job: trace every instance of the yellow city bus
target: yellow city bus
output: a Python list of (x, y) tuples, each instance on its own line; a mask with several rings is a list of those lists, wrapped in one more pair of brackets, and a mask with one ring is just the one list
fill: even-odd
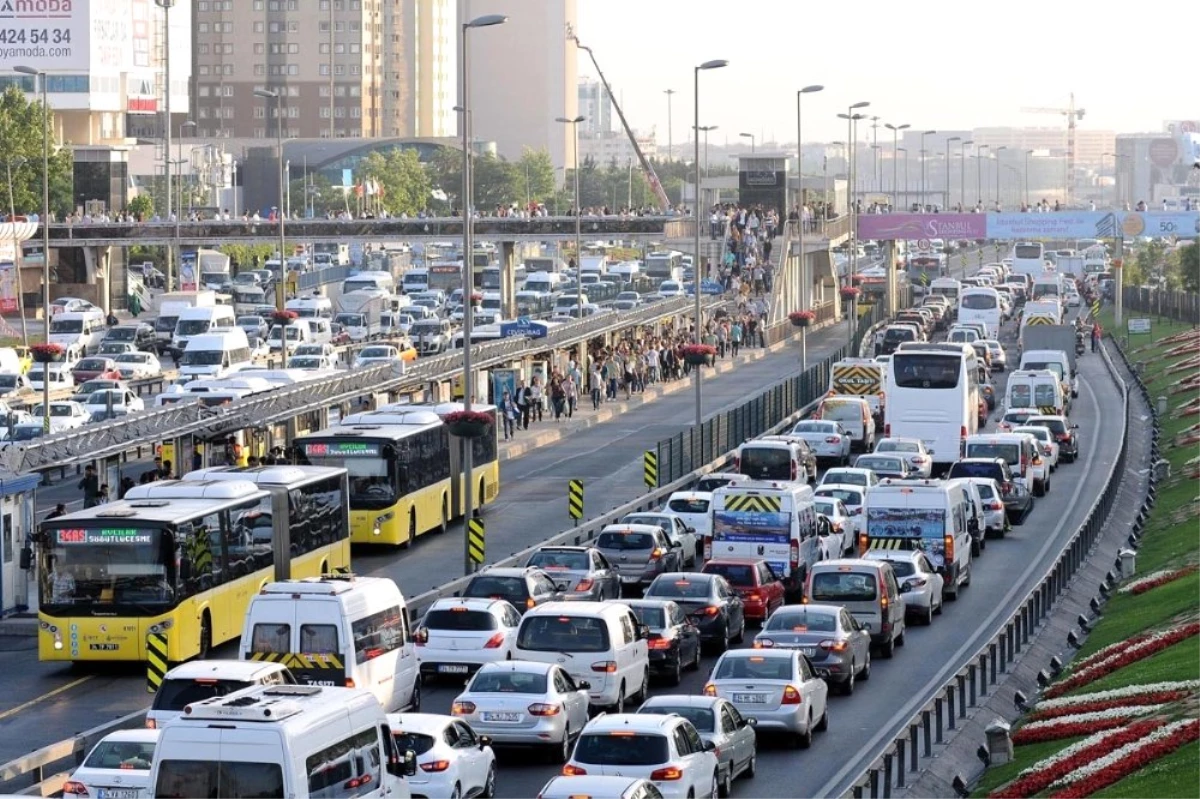
[[(463, 407), (458, 403), (385, 405), (376, 410), (347, 416), (335, 426), (296, 438), (296, 455), (306, 464), (343, 467), (349, 472), (349, 495), (351, 542), (355, 544), (378, 544), (408, 548), (417, 537), (431, 531), (445, 531), (453, 520), (465, 515), (464, 481), (461, 457), (465, 440), (450, 436), (442, 417)], [(490, 405), (473, 405), (472, 409), (492, 416), (492, 422), (483, 436), (469, 440), (472, 450), (473, 505), (477, 508), (495, 501), (500, 489), (496, 408)]]
[(242, 470), (248, 479), (197, 479), (160, 481), (130, 489), (124, 500), (100, 505), (43, 522), (38, 530), (39, 659), (43, 661), (146, 661), (149, 634), (165, 634), (169, 662), (207, 656), (212, 647), (238, 637), (250, 598), (274, 580), (315, 576), (350, 569), (347, 511), (348, 484), (345, 469), (278, 467)]

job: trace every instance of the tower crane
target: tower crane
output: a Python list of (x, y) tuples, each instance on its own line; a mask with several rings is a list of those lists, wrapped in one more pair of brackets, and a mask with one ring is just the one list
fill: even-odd
[(1022, 108), (1021, 111), (1025, 113), (1053, 114), (1067, 116), (1067, 171), (1066, 202), (1069, 207), (1075, 183), (1076, 147), (1076, 123), (1084, 117), (1086, 110), (1081, 108), (1076, 108), (1074, 94), (1070, 93), (1070, 103), (1068, 108)]

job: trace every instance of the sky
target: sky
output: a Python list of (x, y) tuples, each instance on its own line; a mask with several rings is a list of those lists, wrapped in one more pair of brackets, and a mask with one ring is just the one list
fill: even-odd
[[(669, 88), (678, 92), (672, 97), (673, 142), (686, 141), (693, 122), (693, 66), (710, 60), (727, 59), (729, 66), (700, 74), (700, 126), (718, 125), (709, 142), (736, 142), (739, 132), (754, 133), (759, 141), (796, 142), (796, 89), (819, 83), (825, 90), (802, 98), (804, 141), (844, 140), (847, 126), (835, 116), (857, 101), (871, 102), (864, 112), (890, 123), (929, 129), (970, 129), (987, 126), (1042, 127), (1066, 125), (1063, 115), (1021, 113), (1023, 107), (1066, 108), (1074, 91), (1077, 107), (1087, 110), (1080, 127), (1121, 132), (1161, 132), (1164, 120), (1200, 118), (1200, 38), (1196, 34), (1195, 0), (1153, 0), (1113, 6), (1070, 0), (1005, 0), (995, 3), (936, 0), (829, 2), (798, 0), (576, 0), (580, 42), (591, 47), (632, 127), (667, 142)], [(579, 75), (596, 77), (590, 61), (581, 53)], [(1116, 32), (1122, 36), (1114, 58), (1112, 42)], [(848, 20), (851, 29), (838, 35)]]

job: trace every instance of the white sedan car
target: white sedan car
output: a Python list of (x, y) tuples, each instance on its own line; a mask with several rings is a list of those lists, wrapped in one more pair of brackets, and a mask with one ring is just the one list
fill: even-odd
[(537, 799), (578, 799), (583, 796), (592, 799), (662, 799), (662, 794), (653, 782), (641, 778), (593, 775), (577, 776), (554, 776), (537, 794)]
[(826, 420), (804, 420), (797, 423), (789, 434), (804, 439), (818, 460), (837, 465), (846, 465), (849, 459), (852, 438), (839, 422)]
[(385, 364), (392, 364), (401, 362), (401, 355), (397, 347), (389, 345), (373, 345), (365, 347), (359, 351), (354, 360), (354, 368), (361, 368)]
[(134, 799), (148, 792), (151, 766), (161, 730), (137, 728), (113, 732), (104, 737), (92, 750), (83, 762), (63, 785), (63, 796), (106, 797), (113, 799)]
[(467, 675), (485, 663), (511, 659), (520, 615), (508, 601), (480, 598), (444, 598), (436, 601), (427, 612), (414, 636), (418, 658), (422, 675), (437, 676)]
[(875, 549), (867, 552), (864, 558), (872, 560), (885, 560), (892, 565), (905, 605), (906, 617), (927, 625), (932, 624), (932, 617), (942, 612), (943, 596), (942, 592), (944, 580), (923, 552), (916, 550), (883, 550)]
[(756, 731), (782, 733), (790, 737), (795, 745), (805, 749), (811, 745), (813, 733), (825, 731), (828, 726), (827, 706), (828, 686), (816, 673), (807, 657), (795, 650), (738, 649), (725, 652), (717, 662), (704, 690), (705, 695), (722, 697), (731, 701), (742, 715), (756, 718)]
[(1053, 433), (1049, 428), (1038, 425), (1027, 425), (1014, 428), (1012, 432), (1032, 435), (1037, 441), (1039, 449), (1051, 472), (1056, 471), (1059, 460), (1060, 447)]
[(83, 406), (89, 416), (96, 413), (104, 413), (111, 407), (115, 414), (120, 414), (141, 411), (145, 408), (144, 401), (128, 389), (104, 389), (92, 393)]
[(853, 548), (857, 539), (858, 527), (857, 519), (862, 518), (852, 516), (842, 501), (834, 497), (814, 497), (814, 508), (819, 515), (824, 517), (829, 522), (829, 534), (821, 537), (821, 546), (823, 559), (839, 559)]
[(417, 759), (417, 772), (407, 779), (413, 794), (439, 799), (481, 796), (488, 797), (495, 795), (495, 757), (489, 737), (477, 735), (467, 723), (450, 716), (420, 713), (387, 714), (388, 723), (400, 752), (413, 751)]
[(877, 443), (874, 452), (901, 455), (905, 457), (915, 478), (930, 478), (933, 460), (933, 451), (929, 450), (921, 439), (892, 437), (880, 439)]
[(116, 356), (115, 362), (122, 379), (131, 380), (150, 378), (161, 376), (163, 370), (160, 361), (154, 354), (146, 352), (127, 352)]
[[(91, 413), (86, 405), (68, 400), (52, 401), (49, 406), (50, 426), (50, 433), (56, 433), (80, 428), (91, 420)], [(45, 415), (44, 406), (40, 404), (32, 408), (31, 415), (34, 420), (41, 421)]]
[(680, 518), (688, 527), (693, 529), (697, 541), (701, 541), (711, 533), (712, 522), (710, 509), (712, 500), (712, 493), (708, 491), (679, 491), (673, 493), (667, 500), (666, 509)]

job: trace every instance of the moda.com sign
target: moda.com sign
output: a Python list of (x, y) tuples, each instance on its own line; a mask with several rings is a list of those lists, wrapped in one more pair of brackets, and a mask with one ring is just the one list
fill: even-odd
[(0, 64), (19, 64), (51, 72), (88, 71), (90, 52), (88, 0), (0, 0)]

